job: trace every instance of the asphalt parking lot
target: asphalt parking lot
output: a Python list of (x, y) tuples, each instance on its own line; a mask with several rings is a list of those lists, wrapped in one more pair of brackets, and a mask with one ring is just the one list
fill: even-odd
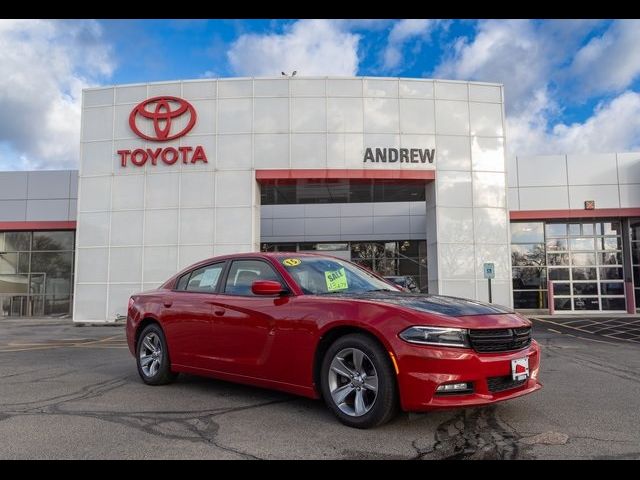
[(357, 430), (340, 425), (322, 402), (215, 380), (182, 375), (174, 385), (152, 388), (140, 382), (133, 359), (126, 348), (123, 327), (73, 326), (69, 320), (15, 320), (0, 320), (0, 458), (5, 459), (321, 459), (338, 458), (361, 459), (538, 459), (581, 458), (640, 459), (640, 344), (535, 321), (534, 336), (543, 346), (541, 378), (545, 388), (531, 395), (489, 407), (401, 415), (391, 423), (374, 430)]

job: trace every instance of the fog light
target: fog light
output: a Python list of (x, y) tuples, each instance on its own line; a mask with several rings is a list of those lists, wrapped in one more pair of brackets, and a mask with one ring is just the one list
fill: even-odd
[(460, 393), (460, 392), (472, 390), (472, 383), (454, 383), (452, 384), (447, 384), (441, 385), (437, 387), (436, 392), (441, 393)]

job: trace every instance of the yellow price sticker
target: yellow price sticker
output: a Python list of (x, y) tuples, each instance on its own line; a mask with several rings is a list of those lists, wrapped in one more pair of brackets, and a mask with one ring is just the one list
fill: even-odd
[(325, 276), (327, 289), (329, 291), (343, 290), (348, 288), (348, 284), (346, 275), (344, 267), (337, 270), (325, 272)]
[(301, 262), (302, 261), (296, 258), (288, 258), (282, 261), (285, 266), (291, 266), (291, 267), (299, 265)]

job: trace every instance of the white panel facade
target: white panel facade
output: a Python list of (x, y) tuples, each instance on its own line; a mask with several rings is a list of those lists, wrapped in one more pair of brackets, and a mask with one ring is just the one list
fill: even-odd
[[(508, 181), (510, 204), (510, 210), (584, 210), (586, 200), (594, 200), (596, 209), (640, 208), (640, 152), (626, 152), (622, 153), (578, 154), (527, 156), (516, 156), (510, 163), (510, 169), (516, 168), (516, 173), (509, 171)], [(517, 198), (518, 204), (510, 203)]]
[[(502, 87), (498, 85), (397, 78), (317, 78), (223, 79), (126, 86), (86, 90), (84, 96), (79, 181), (76, 310), (76, 321), (111, 321), (126, 313), (127, 295), (133, 291), (156, 286), (184, 266), (205, 256), (258, 249), (261, 241), (401, 239), (427, 239), (431, 286), (442, 294), (477, 293), (477, 265), (487, 261), (503, 262), (498, 275), (509, 270), (508, 253), (506, 181)], [(336, 204), (328, 206), (279, 205), (262, 208), (262, 221), (255, 170), (282, 169), (346, 169), (366, 170), (442, 170), (431, 185), (433, 192), (426, 205)], [(190, 101), (198, 115), (192, 130), (180, 138), (160, 142), (139, 138), (129, 125), (129, 115), (140, 102), (158, 96), (175, 96)], [(363, 162), (366, 148), (435, 149), (434, 162)], [(156, 136), (152, 122), (143, 119), (135, 125), (144, 136)], [(98, 277), (87, 274), (98, 260), (104, 263), (106, 254), (106, 271)], [(184, 115), (173, 122), (170, 134), (185, 128), (190, 117)], [(494, 230), (490, 237), (477, 230), (476, 221)], [(207, 159), (189, 160), (198, 146)], [(459, 269), (453, 252), (465, 252)]]
[(435, 82), (435, 110), (437, 161), (438, 171), (434, 186), (428, 186), (427, 211), (427, 248), (430, 291), (448, 295), (483, 298), (487, 280), (481, 280), (483, 275), (482, 264), (489, 261), (496, 265), (496, 278), (494, 282), (494, 298), (500, 297), (505, 305), (511, 305), (510, 259), (509, 248), (509, 213), (507, 207), (507, 173), (505, 153), (504, 118), (501, 87), (496, 85), (472, 84), (461, 82)]

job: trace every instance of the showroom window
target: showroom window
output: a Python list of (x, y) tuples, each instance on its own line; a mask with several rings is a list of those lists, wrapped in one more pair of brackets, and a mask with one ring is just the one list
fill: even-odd
[(548, 309), (548, 281), (552, 281), (554, 288), (554, 308), (559, 311), (571, 311), (594, 310), (604, 311), (625, 310), (621, 221), (585, 221), (578, 220), (569, 222), (515, 222), (511, 224), (512, 240), (511, 250), (514, 308)]
[(400, 182), (389, 180), (300, 180), (296, 181), (284, 180), (265, 183), (261, 184), (261, 205), (297, 204), (340, 203), (388, 202), (426, 201), (426, 189), (424, 181), (418, 181), (404, 180)]
[(633, 277), (636, 311), (640, 313), (640, 218), (636, 218), (630, 220), (631, 240), (631, 249), (632, 263)]
[(346, 259), (363, 266), (383, 276), (407, 276), (412, 278), (421, 291), (426, 292), (428, 287), (426, 245), (426, 240), (402, 240), (400, 241), (331, 242), (274, 243), (265, 243), (261, 244), (261, 250), (265, 252), (277, 251), (282, 252), (309, 251), (331, 255)]
[(622, 256), (621, 222), (617, 221), (576, 221), (568, 223), (546, 224), (547, 261), (549, 277), (554, 283), (554, 308), (559, 311), (605, 310), (625, 310), (624, 284)]
[(37, 231), (35, 232), (0, 232), (0, 316), (59, 316), (71, 314), (73, 293), (73, 274), (75, 231)]
[(511, 248), (514, 309), (542, 309), (547, 308), (547, 274), (545, 254), (544, 231), (544, 222), (519, 222), (511, 224), (511, 233), (512, 243)]

